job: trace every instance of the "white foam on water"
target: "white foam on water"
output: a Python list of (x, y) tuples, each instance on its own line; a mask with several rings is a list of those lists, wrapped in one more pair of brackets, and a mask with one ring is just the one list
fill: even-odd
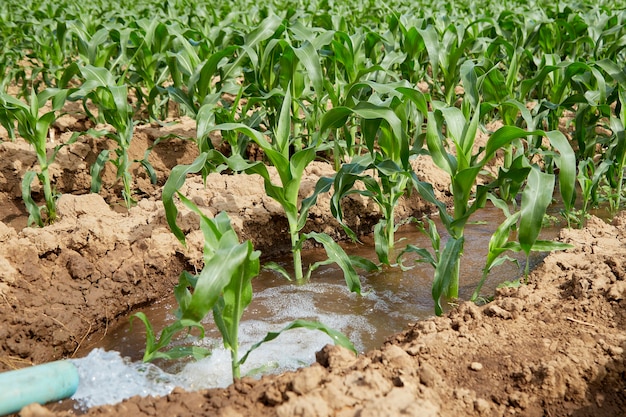
[(166, 373), (153, 364), (135, 363), (121, 357), (120, 353), (113, 351), (105, 351), (99, 347), (90, 352), (87, 357), (72, 360), (78, 370), (79, 376), (79, 386), (72, 398), (81, 409), (108, 404), (114, 404), (136, 395), (144, 396), (151, 395), (166, 395), (177, 386), (185, 385), (177, 376)]
[[(199, 345), (213, 349), (210, 357), (184, 365), (178, 373), (168, 373), (151, 364), (135, 363), (121, 357), (118, 352), (95, 349), (85, 358), (72, 360), (79, 369), (80, 379), (79, 388), (73, 398), (81, 409), (106, 404), (114, 404), (132, 396), (165, 395), (178, 386), (188, 390), (194, 390), (228, 386), (232, 381), (230, 352), (223, 348), (221, 339), (213, 337), (194, 342)], [(240, 355), (244, 354), (251, 346), (264, 338), (267, 333), (279, 331), (292, 321), (297, 319), (316, 320), (333, 329), (344, 332), (359, 351), (363, 351), (363, 335), (374, 333), (376, 329), (361, 312), (327, 313), (320, 304), (331, 302), (353, 304), (355, 300), (360, 300), (363, 309), (373, 312), (390, 310), (387, 301), (372, 292), (360, 298), (349, 292), (343, 284), (312, 283), (301, 287), (283, 286), (266, 289), (255, 294), (256, 310), (264, 309), (263, 320), (255, 318), (255, 309), (250, 310), (240, 326)], [(334, 341), (327, 335), (319, 331), (298, 328), (285, 332), (272, 341), (263, 344), (251, 353), (241, 369), (241, 375), (259, 376), (270, 373), (278, 373), (303, 367), (315, 362), (315, 353)]]

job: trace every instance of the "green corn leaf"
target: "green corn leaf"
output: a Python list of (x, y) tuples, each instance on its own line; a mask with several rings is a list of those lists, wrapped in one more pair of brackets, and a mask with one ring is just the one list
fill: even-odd
[(101, 175), (103, 170), (106, 163), (109, 159), (109, 150), (105, 149), (106, 150), (101, 151), (93, 165), (90, 168), (91, 182), (90, 193), (99, 193), (102, 185), (102, 180)]
[(301, 328), (320, 331), (330, 336), (334, 343), (351, 351), (357, 356), (357, 352), (353, 345), (347, 337), (341, 333), (319, 322), (303, 320), (296, 320), (277, 332), (268, 332), (263, 340), (253, 345), (246, 353), (239, 362), (241, 364), (245, 363), (250, 353), (258, 348), (264, 343), (274, 340), (284, 332), (292, 329)]
[(40, 207), (36, 204), (32, 197), (31, 189), (31, 185), (34, 179), (37, 175), (37, 173), (33, 171), (27, 171), (24, 175), (21, 188), (22, 192), (22, 198), (29, 214), (28, 221), (28, 226), (31, 226), (32, 224), (36, 224), (40, 227), (44, 226), (43, 220), (41, 216), (41, 211)]
[(160, 334), (158, 340), (157, 339), (152, 326), (144, 312), (139, 312), (131, 315), (131, 327), (133, 319), (139, 319), (144, 325), (146, 329), (146, 348), (144, 352), (143, 361), (148, 362), (158, 359), (176, 359), (191, 355), (198, 358), (202, 358), (210, 355), (210, 351), (197, 347), (178, 347), (165, 352), (160, 351), (170, 343), (174, 335), (179, 332), (189, 328), (198, 328), (202, 337), (204, 337), (204, 329), (200, 323), (188, 320), (178, 320), (163, 329)]
[[(481, 280), (478, 284), (471, 298), (471, 301), (475, 301), (478, 297), (483, 284), (487, 276), (491, 269), (505, 261), (506, 259), (500, 255), (508, 250), (506, 245), (511, 233), (512, 229), (516, 224), (520, 216), (521, 212), (517, 212), (512, 215), (507, 216), (506, 220), (500, 224), (490, 238), (487, 257)], [(499, 201), (505, 203), (501, 200), (492, 199), (495, 204), (499, 204), (494, 201)], [(504, 204), (504, 209), (508, 212), (508, 207)]]
[(387, 221), (385, 219), (381, 219), (374, 227), (374, 231), (375, 251), (381, 263), (388, 265), (390, 264), (388, 255), (389, 255), (390, 248), (393, 244), (393, 242), (389, 242), (388, 236), (386, 232)]
[(191, 96), (181, 89), (173, 86), (169, 86), (164, 89), (172, 99), (176, 102), (183, 105), (186, 112), (191, 116), (195, 118), (197, 117), (197, 109), (192, 96)]
[(617, 64), (609, 59), (603, 59), (596, 62), (596, 65), (603, 69), (607, 73), (616, 81), (622, 86), (626, 86), (626, 71)]
[(150, 361), (154, 351), (156, 350), (155, 347), (157, 342), (155, 333), (153, 328), (150, 322), (145, 313), (141, 312), (137, 312), (130, 317), (131, 330), (133, 321), (136, 318), (140, 320), (144, 324), (146, 332), (146, 348), (144, 354), (143, 361), (146, 362)]
[(263, 269), (273, 271), (277, 273), (289, 281), (293, 280), (291, 276), (289, 274), (284, 267), (275, 262), (268, 262), (263, 265)]
[(540, 240), (536, 240), (532, 247), (532, 251), (539, 252), (548, 252), (558, 250), (566, 250), (575, 248), (575, 246), (563, 242), (555, 241)]
[(352, 114), (352, 110), (347, 107), (339, 106), (331, 109), (324, 113), (322, 117), (321, 122), (320, 128), (321, 132), (325, 132), (330, 129), (336, 129), (344, 126), (348, 118)]
[(323, 93), (323, 76), (324, 76), (322, 67), (320, 63), (320, 58), (317, 52), (313, 46), (309, 41), (305, 41), (300, 48), (294, 48), (294, 53), (297, 55), (298, 59), (306, 69), (307, 75), (311, 80), (315, 92), (317, 97), (321, 97)]
[(343, 249), (329, 236), (323, 233), (311, 232), (303, 235), (303, 239), (313, 239), (319, 243), (322, 244), (330, 260), (338, 264), (343, 272), (345, 280), (349, 290), (360, 295), (361, 293), (361, 284), (360, 279), (354, 268), (350, 259)]
[(285, 158), (289, 158), (289, 148), (291, 132), (291, 97), (290, 88), (287, 88), (282, 104), (277, 126), (274, 132), (274, 149), (281, 153)]
[(185, 236), (183, 232), (178, 226), (176, 222), (178, 211), (174, 201), (174, 196), (183, 185), (188, 174), (193, 173), (197, 173), (203, 169), (208, 159), (208, 153), (205, 152), (199, 155), (191, 165), (178, 165), (173, 168), (163, 188), (162, 195), (162, 199), (165, 211), (166, 219), (171, 230), (181, 243), (185, 244)]
[(344, 164), (336, 174), (333, 181), (334, 191), (330, 202), (331, 208), (331, 212), (340, 224), (348, 236), (354, 241), (358, 240), (356, 234), (343, 222), (343, 211), (341, 207), (341, 200), (346, 196), (354, 193), (365, 194), (361, 191), (354, 189), (354, 184), (358, 181), (364, 179), (361, 175), (365, 170), (369, 168), (369, 163), (372, 159), (368, 156), (363, 158), (356, 158), (354, 163)]
[(503, 126), (491, 135), (487, 142), (484, 153), (484, 157), (480, 164), (484, 166), (487, 162), (493, 158), (496, 152), (516, 139), (525, 138), (528, 136), (544, 135), (544, 132), (540, 130), (532, 131), (527, 131), (515, 126)]
[(410, 172), (410, 177), (414, 188), (417, 189), (418, 193), (422, 198), (429, 203), (433, 204), (437, 208), (442, 219), (446, 223), (451, 223), (453, 220), (451, 216), (447, 213), (447, 209), (446, 205), (437, 199), (434, 193), (434, 190), (431, 183), (420, 181), (415, 173), (416, 172)]
[[(92, 65), (86, 65), (81, 68), (81, 72), (84, 78), (88, 81), (92, 82), (94, 86), (109, 88), (117, 85), (116, 80), (108, 69), (101, 67), (96, 67)], [(91, 86), (90, 89), (94, 89)]]
[(318, 196), (321, 194), (328, 192), (331, 188), (334, 182), (333, 178), (325, 177), (321, 177), (316, 184), (314, 191), (312, 195), (304, 199), (301, 204), (298, 225), (298, 230), (302, 230), (308, 218), (309, 209), (316, 204)]
[[(248, 255), (248, 246), (245, 244), (235, 244), (239, 241), (233, 230), (222, 237), (214, 256), (209, 259), (198, 276), (198, 280), (188, 306), (182, 313), (181, 318), (200, 322), (213, 307), (237, 270), (246, 259)], [(229, 238), (224, 238), (228, 235), (233, 235)], [(229, 262), (223, 262), (226, 258)]]
[(191, 357), (197, 361), (211, 356), (212, 352), (211, 350), (198, 346), (190, 345), (192, 346), (178, 346), (171, 349), (163, 352), (159, 352), (159, 357), (155, 357), (152, 359), (157, 359), (157, 358), (170, 360), (174, 360), (186, 358)]
[(438, 77), (439, 69), (439, 51), (441, 47), (439, 41), (439, 36), (435, 28), (429, 25), (424, 29), (417, 29), (422, 38), (426, 48), (430, 62), (432, 71), (432, 76), (434, 80)]
[(559, 168), (559, 185), (560, 191), (565, 208), (568, 212), (572, 210), (575, 198), (576, 170), (576, 157), (572, 148), (564, 134), (559, 131), (546, 132), (546, 136), (549, 140), (551, 144), (560, 154), (556, 161), (556, 163)]
[(203, 152), (213, 149), (213, 145), (208, 134), (212, 131), (211, 127), (215, 125), (215, 106), (211, 104), (206, 104), (201, 106), (196, 115), (196, 139), (199, 149)]
[(195, 287), (197, 280), (197, 276), (194, 275), (187, 271), (182, 271), (179, 277), (179, 282), (174, 288), (174, 294), (179, 308), (176, 314), (177, 318), (180, 319), (180, 311), (183, 311), (187, 309), (192, 295), (190, 289)]
[(156, 185), (158, 180), (156, 171), (153, 166), (149, 161), (147, 158), (145, 158), (141, 160), (137, 160), (134, 162), (138, 162), (143, 166), (147, 173), (150, 179), (151, 183), (151, 184)]
[(440, 299), (449, 288), (452, 283), (455, 268), (458, 268), (458, 261), (462, 253), (464, 240), (463, 237), (456, 239), (450, 236), (443, 249), (437, 262), (437, 266), (435, 269), (435, 274), (432, 286), (432, 296), (435, 303), (435, 313), (439, 316), (443, 314), (443, 309), (440, 303)]
[(546, 210), (551, 201), (555, 183), (554, 175), (544, 173), (534, 166), (529, 173), (527, 185), (522, 194), (520, 226), (519, 227), (519, 241), (527, 257), (539, 235)]
[[(247, 246), (247, 253), (242, 262), (231, 276), (229, 282), (223, 289), (219, 302), (213, 306), (213, 312), (214, 320), (218, 327), (223, 338), (225, 348), (235, 350), (238, 348), (238, 337), (239, 325), (244, 312), (252, 300), (252, 279), (259, 274), (260, 265), (259, 260), (260, 252), (255, 252), (249, 240), (243, 244)], [(218, 251), (215, 255), (219, 255)]]
[(425, 262), (429, 264), (435, 269), (437, 265), (437, 260), (433, 256), (431, 252), (424, 248), (421, 248), (414, 245), (407, 245), (400, 253), (396, 258), (396, 262), (401, 268), (404, 271), (412, 269), (414, 267), (407, 267), (404, 265), (402, 260), (405, 254), (409, 253), (413, 253), (417, 254), (420, 258), (415, 261), (418, 262)]
[(369, 273), (379, 271), (382, 269), (378, 265), (366, 258), (354, 255), (349, 255), (350, 261), (355, 268), (362, 269)]
[(452, 156), (448, 154), (444, 146), (443, 138), (441, 136), (441, 131), (439, 123), (437, 123), (435, 115), (433, 112), (429, 112), (428, 116), (426, 138), (428, 149), (431, 157), (434, 163), (451, 177), (455, 175), (457, 167), (456, 164)]

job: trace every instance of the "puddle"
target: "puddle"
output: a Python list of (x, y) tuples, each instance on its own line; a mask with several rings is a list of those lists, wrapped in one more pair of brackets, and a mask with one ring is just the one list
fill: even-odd
[[(407, 324), (433, 315), (434, 306), (431, 296), (432, 269), (427, 263), (414, 263), (415, 255), (405, 257), (405, 266), (413, 265), (413, 269), (403, 271), (397, 267), (362, 275), (364, 295), (358, 296), (348, 291), (340, 269), (333, 265), (321, 267), (314, 273), (310, 283), (298, 286), (271, 272), (263, 272), (253, 281), (254, 293), (252, 302), (244, 315), (240, 330), (240, 354), (245, 353), (250, 346), (263, 338), (268, 331), (277, 331), (295, 319), (317, 320), (347, 335), (360, 352), (379, 348), (387, 337), (404, 329)], [(227, 386), (231, 381), (230, 354), (221, 347), (221, 338), (210, 317), (206, 320), (207, 337), (194, 343), (214, 348), (213, 355), (201, 361), (185, 363), (159, 362), (159, 367), (140, 364), (145, 342), (143, 325), (137, 320), (132, 329), (127, 322), (108, 330), (106, 337), (88, 347), (93, 350), (86, 358), (74, 360), (81, 372), (81, 387), (73, 398), (79, 408), (115, 403), (133, 395), (163, 395), (178, 385), (189, 390)], [(309, 330), (297, 329), (285, 333), (251, 353), (242, 370), (242, 376), (283, 372), (311, 364), (315, 361), (315, 353), (332, 341), (326, 334)], [(468, 300), (480, 279), (491, 234), (504, 218), (499, 210), (487, 208), (475, 214), (466, 229), (466, 241), (462, 264), (460, 297)], [(500, 282), (517, 279), (522, 273), (525, 260), (523, 254), (509, 254), (520, 261), (521, 268), (509, 261), (493, 270), (483, 288), (482, 294), (492, 294)], [(172, 310), (177, 306), (173, 296), (143, 310), (150, 319), (155, 329), (161, 329), (173, 320)], [(430, 249), (430, 241), (413, 226), (408, 224), (398, 231), (397, 238), (402, 240), (396, 247), (402, 248), (409, 243)], [(348, 253), (375, 259), (373, 241), (367, 238), (362, 245), (352, 244), (343, 245)], [(324, 251), (315, 249), (302, 254), (305, 265), (326, 257)], [(558, 227), (543, 229), (542, 239), (553, 239), (558, 233)], [(531, 258), (532, 267), (540, 262), (546, 254), (534, 253)], [(277, 261), (287, 266), (291, 258), (286, 257)], [(437, 225), (444, 240), (443, 226)], [(105, 396), (102, 385), (109, 386)]]

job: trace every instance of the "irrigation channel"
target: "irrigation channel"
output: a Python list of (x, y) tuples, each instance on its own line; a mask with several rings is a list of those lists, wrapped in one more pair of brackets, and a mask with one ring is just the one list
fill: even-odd
[[(432, 269), (428, 264), (415, 262), (416, 256), (406, 255), (403, 265), (414, 267), (406, 271), (396, 266), (362, 276), (364, 295), (360, 296), (349, 292), (345, 285), (341, 271), (336, 265), (320, 267), (314, 274), (310, 283), (298, 286), (271, 272), (264, 271), (253, 281), (254, 293), (252, 303), (245, 312), (240, 331), (241, 353), (263, 338), (268, 331), (277, 331), (295, 319), (318, 320), (346, 334), (360, 352), (380, 347), (387, 337), (405, 328), (406, 324), (431, 316), (434, 310), (431, 294)], [(230, 354), (222, 348), (220, 334), (211, 321), (206, 323), (206, 338), (195, 343), (215, 348), (211, 357), (195, 362), (158, 362), (154, 365), (141, 363), (145, 341), (144, 327), (137, 319), (131, 328), (128, 320), (123, 320), (117, 327), (109, 329), (105, 337), (85, 345), (74, 362), (79, 369), (81, 383), (75, 395), (62, 406), (81, 409), (104, 404), (113, 404), (135, 395), (165, 395), (177, 386), (190, 390), (227, 386), (231, 381)], [(263, 345), (251, 354), (242, 369), (242, 375), (257, 375), (282, 372), (311, 364), (315, 361), (315, 352), (332, 341), (326, 334), (309, 330), (297, 329), (284, 333), (276, 339)], [(460, 297), (468, 300), (481, 276), (491, 234), (504, 219), (499, 209), (487, 207), (474, 215), (466, 230), (466, 243), (462, 263)], [(525, 259), (523, 254), (508, 254), (519, 260), (519, 266), (512, 262), (506, 262), (492, 270), (482, 290), (482, 294), (493, 294), (496, 287), (505, 281), (515, 280), (523, 274)], [(176, 304), (173, 296), (143, 310), (148, 316), (157, 332), (171, 322)], [(430, 249), (430, 241), (413, 225), (404, 225), (398, 232), (398, 249), (410, 244)], [(345, 244), (348, 253), (375, 259), (373, 240), (367, 237), (362, 244)], [(303, 261), (311, 264), (325, 255), (323, 250), (305, 250)], [(543, 229), (541, 239), (554, 239), (561, 226), (550, 226)], [(545, 257), (546, 253), (531, 253), (531, 267), (535, 267)], [(275, 260), (287, 266), (292, 257)], [(445, 231), (444, 227), (438, 223), (438, 230)]]

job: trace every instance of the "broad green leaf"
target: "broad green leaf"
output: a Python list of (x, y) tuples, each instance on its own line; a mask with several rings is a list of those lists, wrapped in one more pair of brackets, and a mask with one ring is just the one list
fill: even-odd
[(37, 173), (33, 171), (27, 171), (24, 175), (21, 188), (22, 192), (22, 198), (29, 214), (28, 221), (28, 226), (32, 226), (30, 225), (35, 224), (43, 228), (44, 224), (41, 214), (41, 208), (36, 204), (32, 197), (31, 189), (31, 185), (34, 179), (37, 175)]
[(329, 259), (338, 264), (343, 272), (345, 280), (349, 290), (360, 295), (361, 293), (361, 286), (360, 279), (354, 268), (350, 259), (343, 249), (326, 234), (314, 232), (311, 232), (303, 235), (303, 239), (313, 239), (323, 245)]
[(547, 208), (551, 201), (554, 189), (555, 181), (554, 175), (544, 173), (535, 167), (529, 173), (527, 185), (522, 194), (520, 226), (519, 229), (519, 241), (527, 257), (530, 252), (541, 231), (543, 219)]
[(241, 364), (245, 363), (250, 353), (258, 348), (264, 343), (274, 340), (284, 332), (292, 329), (301, 328), (320, 331), (330, 336), (334, 343), (351, 351), (357, 356), (357, 352), (353, 345), (347, 337), (341, 333), (319, 322), (303, 320), (296, 320), (277, 332), (268, 332), (263, 340), (253, 345), (246, 353), (239, 362)]
[(205, 152), (214, 147), (208, 134), (212, 131), (211, 127), (215, 125), (214, 105), (210, 104), (206, 104), (201, 106), (196, 115), (196, 141), (201, 152)]
[(378, 265), (366, 258), (354, 255), (349, 255), (350, 261), (355, 268), (363, 269), (367, 272), (374, 272), (382, 270)]
[(435, 271), (432, 287), (432, 296), (435, 303), (435, 313), (439, 316), (443, 314), (443, 310), (440, 301), (441, 297), (448, 291), (450, 286), (454, 284), (453, 280), (455, 276), (459, 276), (454, 272), (458, 267), (459, 260), (463, 250), (464, 237), (457, 239), (450, 237), (449, 238), (440, 254)]
[(603, 69), (607, 73), (616, 81), (623, 86), (626, 86), (626, 71), (622, 68), (616, 63), (608, 59), (603, 59), (596, 62), (596, 65)]
[(308, 214), (311, 207), (316, 204), (318, 196), (323, 193), (329, 192), (333, 184), (333, 178), (325, 177), (321, 177), (316, 184), (314, 191), (312, 195), (306, 198), (301, 202), (299, 218), (297, 229), (302, 230), (308, 218)]
[(292, 281), (292, 278), (289, 274), (284, 267), (275, 262), (268, 262), (263, 265), (263, 269), (273, 271), (277, 273), (288, 280), (288, 281)]
[(374, 227), (374, 231), (375, 251), (381, 263), (388, 265), (390, 264), (388, 256), (390, 249), (394, 242), (389, 242), (388, 236), (386, 232), (387, 226), (387, 222), (385, 219), (381, 219)]
[[(204, 266), (198, 277), (198, 280), (188, 306), (182, 313), (182, 318), (199, 322), (204, 318), (208, 312), (212, 310), (223, 291), (230, 281), (235, 272), (245, 260), (248, 255), (248, 246), (245, 244), (232, 245), (239, 240), (232, 230), (233, 239), (224, 239), (220, 240), (220, 245), (213, 256)], [(223, 262), (226, 258), (229, 262)]]
[(86, 65), (80, 69), (83, 76), (86, 80), (94, 82), (96, 86), (101, 87), (107, 88), (116, 86), (117, 84), (116, 80), (108, 69), (101, 67), (96, 67), (92, 65)]
[[(242, 262), (231, 276), (229, 282), (223, 289), (222, 295), (219, 302), (214, 305), (213, 310), (215, 322), (218, 326), (222, 335), (225, 347), (236, 352), (238, 348), (238, 336), (240, 321), (245, 310), (252, 300), (252, 287), (251, 280), (259, 274), (260, 265), (259, 260), (260, 252), (255, 252), (249, 240), (241, 245), (247, 246), (247, 253)], [(216, 252), (216, 257), (219, 253), (220, 252)]]
[(281, 153), (285, 158), (289, 158), (289, 148), (291, 132), (291, 97), (290, 88), (287, 88), (283, 101), (280, 112), (277, 125), (274, 131), (274, 149)]
[(492, 159), (496, 152), (516, 139), (525, 138), (528, 136), (540, 135), (544, 135), (544, 132), (540, 130), (532, 131), (527, 131), (515, 126), (503, 126), (491, 135), (487, 142), (484, 153), (484, 157), (480, 164), (485, 165), (488, 161)]
[(432, 76), (435, 80), (438, 76), (439, 70), (439, 52), (441, 48), (439, 41), (439, 36), (435, 28), (429, 25), (424, 29), (417, 29), (423, 40), (429, 57), (432, 71)]
[(174, 196), (183, 185), (188, 174), (192, 173), (196, 173), (202, 170), (207, 161), (208, 153), (201, 153), (190, 165), (178, 165), (173, 168), (163, 188), (162, 197), (167, 222), (171, 230), (181, 243), (185, 244), (185, 235), (176, 222), (178, 211), (174, 201)]
[(323, 71), (320, 62), (320, 58), (312, 44), (308, 41), (305, 41), (300, 48), (294, 48), (294, 51), (300, 61), (307, 71), (307, 75), (311, 80), (315, 92), (317, 97), (322, 97), (323, 91)]
[(556, 163), (559, 168), (559, 179), (560, 191), (566, 211), (572, 210), (575, 197), (576, 171), (576, 159), (575, 154), (565, 135), (559, 131), (546, 132), (546, 136), (550, 141), (551, 145), (558, 151), (560, 155), (556, 160)]
[(440, 127), (436, 120), (433, 112), (429, 112), (428, 116), (426, 138), (427, 144), (431, 158), (436, 165), (447, 173), (452, 178), (456, 172), (456, 163), (453, 159), (447, 152), (444, 146), (439, 127)]
[(90, 168), (91, 182), (90, 193), (99, 193), (102, 185), (102, 181), (101, 174), (107, 161), (109, 160), (109, 149), (104, 149), (106, 150), (101, 151), (93, 165)]

